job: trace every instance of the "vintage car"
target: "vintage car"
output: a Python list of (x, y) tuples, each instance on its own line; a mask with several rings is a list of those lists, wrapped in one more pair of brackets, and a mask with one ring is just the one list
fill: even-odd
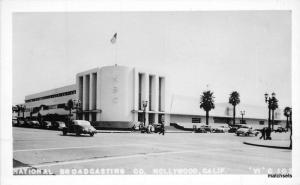
[(236, 133), (236, 132), (239, 128), (243, 126), (242, 124), (237, 124), (233, 125), (229, 125), (230, 129), (227, 131), (230, 133)]
[(66, 126), (65, 122), (61, 121), (56, 121), (54, 122), (58, 125), (57, 129), (60, 130), (61, 130), (66, 127)]
[(81, 120), (73, 120), (68, 123), (67, 126), (62, 129), (63, 135), (67, 135), (67, 133), (74, 133), (78, 136), (82, 134), (89, 134), (90, 136), (94, 136), (95, 132), (96, 134), (96, 129), (92, 126), (91, 125), (89, 121)]
[(236, 132), (236, 135), (239, 136), (257, 136), (259, 133), (259, 131), (252, 129), (252, 127), (250, 126), (245, 125), (241, 126)]
[(23, 118), (18, 118), (18, 126), (25, 127), (26, 125), (27, 124), (25, 119)]
[(139, 128), (141, 128), (143, 123), (141, 122), (134, 122), (132, 127), (132, 131), (137, 131), (141, 129)]
[(195, 131), (195, 133), (207, 133), (207, 132), (204, 128), (200, 127), (201, 128), (197, 128)]
[(222, 124), (218, 125), (220, 124), (214, 124), (216, 125), (212, 126), (212, 132), (215, 133), (224, 133), (229, 131), (230, 129), (230, 127), (226, 124)]
[(207, 132), (212, 132), (212, 130), (211, 126), (207, 125), (203, 125), (199, 127), (203, 129)]
[(50, 129), (52, 128), (52, 124), (51, 121), (43, 121), (42, 126), (43, 128)]
[(29, 120), (29, 126), (33, 128), (40, 128), (40, 124), (39, 121), (35, 120), (31, 120), (30, 122)]
[(273, 131), (281, 133), (283, 132), (287, 132), (287, 129), (282, 127), (279, 127)]
[(18, 122), (17, 118), (13, 117), (15, 118), (12, 118), (12, 126), (18, 126)]

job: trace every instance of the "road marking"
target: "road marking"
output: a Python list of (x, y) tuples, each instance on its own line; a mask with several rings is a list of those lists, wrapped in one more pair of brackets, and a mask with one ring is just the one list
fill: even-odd
[(45, 167), (56, 166), (72, 164), (88, 163), (89, 162), (104, 161), (111, 160), (122, 159), (135, 158), (139, 157), (152, 156), (156, 156), (172, 154), (178, 154), (185, 153), (196, 152), (198, 151), (191, 150), (188, 150), (184, 151), (176, 151), (162, 152), (150, 153), (140, 154), (136, 154), (124, 156), (118, 156), (106, 157), (90, 159), (77, 160), (69, 161), (57, 162), (41, 164), (36, 165), (32, 165), (32, 167), (37, 168)]
[(72, 147), (56, 148), (48, 148), (34, 149), (30, 149), (16, 150), (12, 151), (15, 153), (16, 152), (24, 152), (41, 151), (58, 150), (62, 150), (75, 149), (92, 148), (110, 147), (129, 146), (135, 146), (138, 144), (124, 144), (120, 145), (100, 145), (84, 146)]

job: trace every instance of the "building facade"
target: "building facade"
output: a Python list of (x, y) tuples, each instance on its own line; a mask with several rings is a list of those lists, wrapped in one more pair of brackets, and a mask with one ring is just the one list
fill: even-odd
[[(144, 118), (146, 124), (166, 122), (165, 124), (175, 123), (185, 125), (200, 125), (205, 123), (205, 112), (199, 106), (200, 99), (174, 95), (166, 97), (167, 81), (165, 75), (141, 69), (130, 67), (114, 65), (89, 70), (76, 74), (76, 84), (34, 94), (25, 97), (25, 107), (26, 105), (25, 117), (35, 116), (39, 113), (43, 116), (51, 114), (68, 115), (70, 111), (66, 110), (66, 105), (69, 100), (76, 100), (81, 105), (79, 110), (72, 110), (73, 118), (91, 121), (96, 127), (103, 128), (118, 128), (123, 129), (130, 128), (138, 122), (144, 122)], [(263, 107), (239, 104), (236, 110), (236, 122), (239, 123), (243, 119), (248, 124), (258, 127), (267, 126), (267, 108)], [(209, 124), (230, 123), (232, 119), (232, 106), (227, 103), (216, 103), (215, 109), (210, 112)], [(276, 124), (284, 124), (285, 120), (279, 108), (275, 113)], [(242, 118), (239, 113), (243, 110), (247, 113)], [(146, 100), (147, 106), (143, 107)]]
[(116, 66), (108, 66), (100, 68), (97, 68), (79, 73), (76, 76), (76, 84), (77, 98), (82, 104), (82, 112), (78, 115), (80, 120), (81, 119), (92, 121), (97, 126), (111, 128), (131, 128), (136, 122), (144, 120), (143, 110), (144, 112), (143, 102), (147, 100), (147, 105), (145, 109), (146, 124), (156, 122), (161, 122), (163, 117), (165, 116), (165, 76), (155, 73), (148, 72), (135, 68), (114, 65)]

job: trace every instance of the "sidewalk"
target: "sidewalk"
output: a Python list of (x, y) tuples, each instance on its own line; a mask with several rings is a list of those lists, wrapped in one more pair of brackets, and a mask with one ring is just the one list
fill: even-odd
[[(95, 132), (100, 133), (140, 133), (140, 131), (130, 131), (114, 130), (98, 130)], [(166, 130), (165, 133), (192, 133), (192, 131), (182, 131), (178, 130), (180, 131), (172, 130)]]
[(289, 149), (290, 143), (290, 134), (289, 132), (285, 133), (274, 133), (274, 132), (271, 134), (272, 140), (267, 140), (259, 139), (260, 135), (257, 137), (253, 139), (249, 140), (243, 142), (244, 144), (256, 146), (263, 147), (273, 148), (284, 149)]

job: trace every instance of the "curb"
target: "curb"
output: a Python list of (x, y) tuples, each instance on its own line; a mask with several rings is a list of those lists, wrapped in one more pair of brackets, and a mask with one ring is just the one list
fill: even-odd
[[(100, 132), (98, 129), (96, 133), (134, 133), (136, 132), (128, 131), (105, 131), (101, 130)], [(164, 133), (192, 133), (194, 132), (184, 131), (167, 131)], [(138, 130), (136, 133), (140, 133)]]
[(131, 133), (131, 131), (98, 131), (95, 133)]
[(283, 149), (289, 149), (290, 151), (290, 148), (288, 147), (277, 146), (267, 145), (253, 144), (254, 143), (243, 142), (243, 144), (255, 146), (262, 147), (270, 148)]

